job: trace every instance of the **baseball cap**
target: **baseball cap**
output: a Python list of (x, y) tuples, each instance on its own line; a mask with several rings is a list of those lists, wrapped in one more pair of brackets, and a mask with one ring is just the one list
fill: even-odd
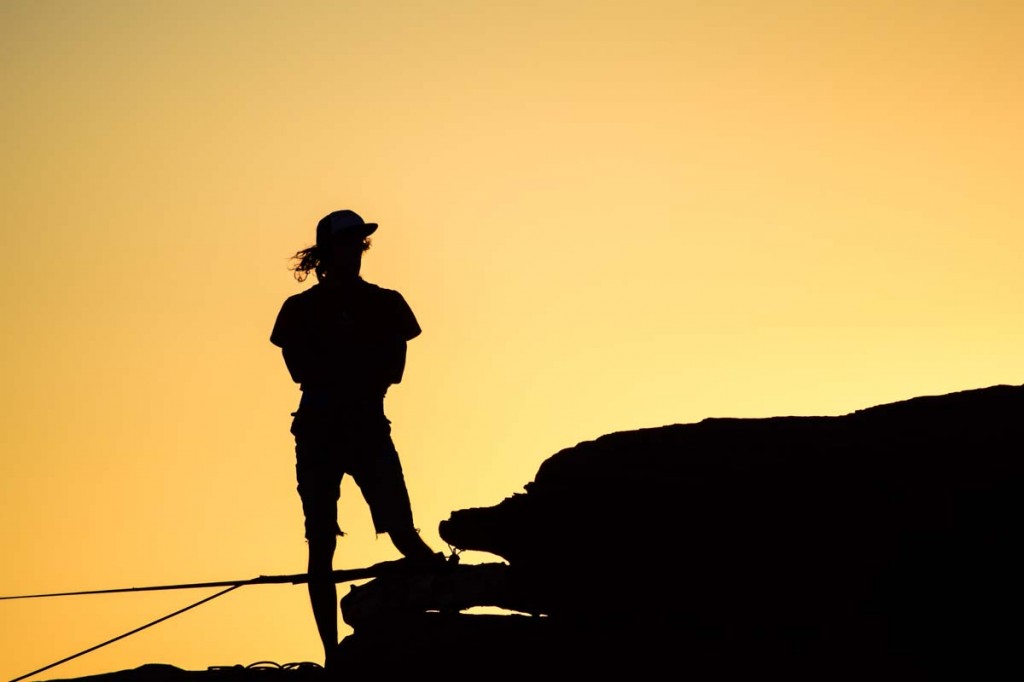
[(336, 237), (353, 236), (362, 239), (376, 231), (378, 224), (365, 222), (362, 217), (353, 211), (345, 209), (335, 211), (323, 217), (317, 225), (316, 240), (317, 246), (324, 246)]

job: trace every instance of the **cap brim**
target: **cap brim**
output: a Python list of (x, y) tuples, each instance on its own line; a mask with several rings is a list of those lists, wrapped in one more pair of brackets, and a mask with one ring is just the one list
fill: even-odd
[(340, 227), (329, 232), (329, 238), (333, 238), (341, 236), (350, 235), (357, 236), (361, 238), (365, 238), (377, 231), (378, 223), (366, 223), (361, 225), (349, 225)]

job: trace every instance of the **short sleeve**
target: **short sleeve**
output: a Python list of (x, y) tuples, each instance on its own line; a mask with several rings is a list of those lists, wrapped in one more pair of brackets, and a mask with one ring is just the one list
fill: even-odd
[(294, 338), (294, 332), (295, 328), (298, 323), (296, 319), (296, 302), (294, 297), (290, 297), (283, 304), (278, 314), (270, 336), (271, 343), (283, 349), (290, 339)]
[(395, 333), (404, 341), (410, 340), (421, 334), (422, 330), (412, 310), (402, 295), (397, 292), (393, 292), (392, 306), (392, 322)]

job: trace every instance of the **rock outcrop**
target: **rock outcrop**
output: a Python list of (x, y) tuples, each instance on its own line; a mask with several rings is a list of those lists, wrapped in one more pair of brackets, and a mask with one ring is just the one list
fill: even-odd
[[(834, 679), (870, 675), (922, 679), (959, 669), (972, 673), (1008, 663), (1020, 640), (1023, 562), (1017, 551), (1024, 517), (1024, 386), (1005, 385), (878, 406), (837, 417), (723, 418), (610, 434), (561, 451), (545, 460), (531, 483), (493, 507), (454, 511), (440, 526), (440, 536), (454, 548), (490, 552), (503, 561), (481, 566), (455, 566), (411, 579), (379, 579), (353, 589), (342, 601), (343, 615), (356, 631), (339, 645), (339, 660), (350, 670), (417, 670), (427, 655), (440, 655), (510, 676), (543, 671), (640, 673), (669, 666), (676, 675), (783, 674)], [(462, 613), (472, 605), (503, 606), (529, 615), (479, 615)]]

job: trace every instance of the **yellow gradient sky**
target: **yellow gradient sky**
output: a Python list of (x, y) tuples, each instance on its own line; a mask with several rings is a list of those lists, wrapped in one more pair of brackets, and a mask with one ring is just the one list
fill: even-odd
[[(315, 222), (330, 209), (351, 208), (382, 225), (364, 262), (365, 278), (405, 293), (425, 331), (410, 347), (408, 374), (387, 400), (419, 524), (427, 541), (445, 552), (436, 527), (452, 510), (496, 504), (532, 479), (541, 461), (558, 450), (612, 431), (722, 417), (835, 414), (906, 397), (1024, 381), (1024, 191), (1024, 4), (1008, 1), (538, 1), (159, 2), (0, 1), (0, 228), (1, 391), (0, 593), (11, 594), (229, 579), (304, 571), (305, 553), (289, 423), (299, 395), (268, 336), (282, 299), (303, 289), (287, 272), (288, 256), (311, 243)], [(185, 667), (320, 660), (320, 646), (302, 587), (255, 585), (44, 674), (41, 679), (72, 677), (160, 662)], [(208, 591), (0, 602), (0, 672), (6, 681), (194, 602)], [(386, 538), (376, 539), (362, 498), (346, 483), (338, 569), (398, 557)], [(657, 561), (663, 550), (610, 536), (605, 550)]]

